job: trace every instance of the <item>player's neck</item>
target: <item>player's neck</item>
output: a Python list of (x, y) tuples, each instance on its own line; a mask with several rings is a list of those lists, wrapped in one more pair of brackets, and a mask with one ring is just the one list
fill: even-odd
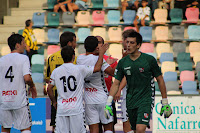
[(12, 53), (16, 53), (23, 54), (18, 51), (18, 50), (14, 50), (10, 52)]
[(86, 52), (86, 55), (93, 54), (93, 52)]
[(141, 53), (140, 51), (135, 51), (135, 52), (130, 54), (130, 59), (134, 61), (140, 57)]

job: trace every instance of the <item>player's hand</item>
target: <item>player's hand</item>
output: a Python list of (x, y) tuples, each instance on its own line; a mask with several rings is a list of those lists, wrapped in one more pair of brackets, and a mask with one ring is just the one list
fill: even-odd
[(114, 100), (118, 102), (118, 100), (119, 100), (121, 95), (121, 91), (118, 91), (114, 98)]
[(107, 58), (106, 62), (110, 65), (116, 62), (118, 59), (114, 58), (111, 58), (111, 55)]
[(31, 87), (30, 87), (29, 91), (31, 92), (32, 96), (33, 99), (37, 97), (37, 93), (36, 88), (35, 86)]
[(122, 57), (124, 57), (128, 55), (127, 51), (123, 49), (122, 50)]
[(110, 44), (107, 43), (103, 44), (103, 45), (99, 47), (99, 55), (102, 54), (103, 56), (109, 47), (109, 45)]
[(164, 118), (169, 118), (171, 116), (172, 112), (172, 110), (169, 104), (168, 105), (168, 100), (166, 98), (161, 100), (162, 105), (160, 113), (161, 117), (164, 113)]
[(109, 117), (112, 116), (113, 116), (112, 107), (112, 105), (106, 105), (104, 109), (104, 114), (107, 119), (111, 118)]

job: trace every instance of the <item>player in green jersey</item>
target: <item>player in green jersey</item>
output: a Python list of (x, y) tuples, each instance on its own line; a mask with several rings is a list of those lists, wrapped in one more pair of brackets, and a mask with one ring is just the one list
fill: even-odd
[(162, 74), (156, 60), (153, 56), (140, 52), (139, 49), (142, 43), (142, 37), (138, 32), (130, 33), (127, 39), (127, 51), (128, 55), (120, 60), (116, 69), (115, 76), (115, 80), (111, 88), (110, 92), (110, 96), (108, 97), (107, 104), (105, 108), (105, 116), (108, 117), (112, 114), (112, 110), (110, 106), (114, 96), (118, 91), (120, 82), (125, 75), (127, 82), (127, 86), (126, 105), (129, 118), (131, 124), (131, 128), (133, 129), (135, 133), (145, 133), (146, 127), (148, 127), (153, 107), (154, 107), (154, 103), (155, 91), (154, 82), (153, 78), (155, 77), (158, 83), (162, 96), (162, 101), (161, 116), (164, 112), (164, 117), (167, 118), (172, 114), (172, 110), (168, 103), (165, 84), (163, 79)]

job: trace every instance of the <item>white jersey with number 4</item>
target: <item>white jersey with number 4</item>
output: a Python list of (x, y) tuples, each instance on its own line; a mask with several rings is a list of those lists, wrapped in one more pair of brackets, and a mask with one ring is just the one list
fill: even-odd
[[(92, 76), (89, 77), (85, 79), (85, 86), (84, 99), (86, 104), (98, 104), (105, 103), (107, 100), (108, 95), (108, 91), (105, 82), (104, 77), (104, 73), (105, 69), (109, 67), (110, 65), (105, 62), (107, 61), (103, 60), (103, 64), (100, 72), (93, 73)], [(88, 54), (90, 55), (81, 55), (77, 57), (77, 64), (84, 65), (95, 66), (96, 63), (99, 57), (92, 54)]]
[(14, 109), (18, 109), (27, 105), (28, 103), (27, 95), (25, 86), (24, 75), (31, 74), (30, 67), (30, 65), (28, 57), (25, 55), (17, 53), (11, 53), (9, 54), (4, 56), (0, 58), (0, 102), (0, 109), (7, 110)]
[(60, 116), (67, 116), (76, 115), (84, 112), (83, 105), (83, 93), (84, 83), (84, 79), (89, 76), (92, 75), (94, 68), (94, 67), (82, 65), (75, 65), (71, 63), (64, 63), (64, 64), (57, 68), (52, 72), (50, 80), (50, 84), (55, 85), (57, 89), (58, 94), (57, 103), (57, 115)]

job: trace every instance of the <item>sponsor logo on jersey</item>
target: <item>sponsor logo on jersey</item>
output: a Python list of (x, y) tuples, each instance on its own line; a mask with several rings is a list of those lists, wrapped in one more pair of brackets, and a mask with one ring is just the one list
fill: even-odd
[(148, 120), (141, 119), (143, 120), (141, 121), (148, 122)]
[(95, 88), (85, 88), (85, 91), (93, 92), (97, 92), (97, 89)]
[(144, 113), (144, 118), (148, 118), (149, 114), (148, 116), (148, 113)]
[(114, 75), (116, 75), (118, 71), (119, 70), (115, 69)]
[(17, 95), (17, 90), (9, 90), (7, 91), (2, 91), (2, 96), (8, 96), (13, 95)]
[(126, 71), (127, 75), (131, 75), (131, 74), (130, 70), (128, 70)]
[(125, 67), (124, 70), (126, 70), (131, 69), (130, 65), (129, 67)]
[(141, 72), (144, 72), (144, 68), (139, 68), (140, 73)]
[(77, 98), (75, 97), (72, 98), (64, 99), (63, 98), (62, 103), (75, 102), (77, 101)]

